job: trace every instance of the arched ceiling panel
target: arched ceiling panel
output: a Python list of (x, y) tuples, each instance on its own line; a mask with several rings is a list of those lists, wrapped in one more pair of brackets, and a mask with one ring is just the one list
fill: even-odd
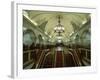
[[(28, 10), (26, 11), (30, 19), (36, 22), (38, 26), (37, 27), (39, 26), (39, 27), (44, 27), (44, 29), (42, 28), (40, 28), (44, 30), (44, 34), (45, 33), (53, 39), (57, 39), (56, 38), (57, 33), (54, 32), (54, 28), (58, 23), (58, 15), (62, 16), (61, 17), (61, 23), (64, 27), (65, 28), (65, 32), (63, 33), (62, 34), (63, 38), (69, 38), (72, 33), (76, 30), (77, 31), (85, 21), (86, 23), (89, 17), (90, 19), (90, 14), (88, 13), (83, 13), (69, 12), (56, 12), (42, 11), (34, 11)], [(43, 26), (41, 26), (42, 24), (42, 23), (46, 22), (47, 20), (47, 23)]]

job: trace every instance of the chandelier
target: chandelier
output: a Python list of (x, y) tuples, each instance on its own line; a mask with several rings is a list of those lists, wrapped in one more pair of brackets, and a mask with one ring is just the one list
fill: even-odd
[(58, 23), (54, 29), (54, 32), (58, 33), (58, 36), (60, 36), (62, 35), (60, 34), (64, 32), (64, 26), (62, 25), (60, 20), (61, 18), (62, 17), (58, 16)]

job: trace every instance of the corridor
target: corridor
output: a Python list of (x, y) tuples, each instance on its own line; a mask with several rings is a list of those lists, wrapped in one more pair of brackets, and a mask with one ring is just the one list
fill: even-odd
[(88, 13), (84, 13), (66, 12), (56, 12), (50, 11), (52, 12), (46, 11), (23, 10), (23, 55), (23, 69), (36, 69), (51, 68), (76, 67), (80, 67), (91, 66), (91, 15)]

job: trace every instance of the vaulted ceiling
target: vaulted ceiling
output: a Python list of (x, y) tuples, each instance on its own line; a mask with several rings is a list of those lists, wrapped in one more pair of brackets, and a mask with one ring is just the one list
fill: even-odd
[(83, 13), (69, 12), (56, 12), (42, 11), (25, 10), (23, 11), (25, 16), (26, 16), (32, 21), (35, 26), (41, 28), (39, 29), (43, 30), (43, 32), (49, 36), (52, 40), (51, 41), (56, 39), (56, 37), (57, 33), (54, 32), (54, 28), (58, 23), (58, 17), (60, 14), (61, 18), (61, 23), (64, 27), (65, 28), (65, 32), (63, 33), (62, 34), (63, 38), (67, 40), (68, 39), (69, 39), (72, 34), (80, 29), (82, 26), (83, 25), (88, 21), (89, 18), (90, 20), (90, 14), (88, 13)]

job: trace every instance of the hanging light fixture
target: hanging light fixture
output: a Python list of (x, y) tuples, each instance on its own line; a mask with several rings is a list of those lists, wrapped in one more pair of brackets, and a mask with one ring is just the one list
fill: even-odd
[(64, 27), (61, 23), (60, 18), (61, 20), (61, 16), (59, 14), (58, 19), (58, 23), (54, 29), (54, 32), (58, 33), (58, 36), (61, 36), (61, 33), (65, 32), (64, 31)]

